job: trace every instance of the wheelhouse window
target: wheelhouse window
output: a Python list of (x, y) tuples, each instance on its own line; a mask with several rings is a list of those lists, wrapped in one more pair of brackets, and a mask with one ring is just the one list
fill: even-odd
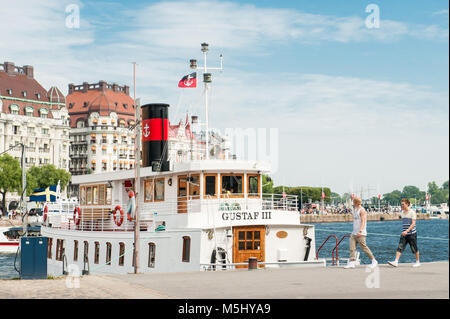
[(119, 266), (123, 266), (124, 264), (124, 259), (125, 255), (124, 257), (125, 251), (125, 244), (122, 242), (120, 242), (119, 245)]
[(153, 180), (145, 180), (144, 185), (144, 200), (145, 202), (149, 202), (153, 201), (153, 190), (154, 184)]
[(247, 175), (247, 192), (249, 197), (259, 197), (260, 180), (259, 175)]
[(112, 246), (110, 242), (107, 242), (106, 245), (106, 263), (107, 265), (111, 265), (112, 248)]
[(217, 195), (217, 174), (205, 174), (204, 177), (204, 197), (207, 198), (211, 197), (215, 198)]
[(160, 179), (156, 179), (155, 182), (155, 190), (154, 195), (155, 201), (164, 201), (164, 178)]
[(222, 175), (221, 176), (221, 190), (222, 198), (227, 196), (232, 197), (243, 197), (243, 175), (241, 174), (224, 174)]
[(101, 185), (84, 186), (80, 186), (80, 205), (98, 205), (111, 204), (112, 196), (111, 188), (108, 188), (108, 184), (99, 184)]
[(97, 264), (99, 263), (99, 258), (100, 248), (100, 244), (99, 242), (95, 242), (94, 255), (94, 263)]
[(182, 258), (182, 262), (190, 262), (190, 248), (191, 240), (189, 236), (183, 236), (183, 245)]
[(74, 242), (74, 253), (73, 260), (76, 261), (78, 260), (78, 242), (76, 239)]
[(198, 175), (192, 175), (188, 178), (189, 188), (188, 186), (189, 192), (189, 198), (192, 199), (199, 199), (200, 197), (200, 176)]
[(149, 244), (148, 267), (150, 268), (154, 268), (155, 266), (156, 248), (156, 247), (155, 243), (149, 243), (148, 246)]

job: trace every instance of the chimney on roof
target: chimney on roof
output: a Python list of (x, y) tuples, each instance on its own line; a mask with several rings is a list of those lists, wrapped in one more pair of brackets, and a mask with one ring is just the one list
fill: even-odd
[(99, 91), (106, 91), (107, 87), (107, 83), (104, 81), (99, 81)]
[(34, 78), (34, 70), (33, 66), (27, 65), (26, 65), (22, 68), (24, 68), (24, 71), (27, 77), (32, 78)]
[(83, 88), (82, 92), (85, 93), (87, 93), (89, 88), (89, 83), (87, 82), (83, 82)]
[(15, 64), (12, 62), (5, 62), (4, 65), (5, 72), (10, 75), (14, 74), (15, 72)]
[(68, 94), (72, 94), (74, 90), (74, 84), (72, 83), (71, 82), (68, 86)]
[(129, 96), (129, 86), (126, 86), (125, 84), (124, 89), (124, 93)]
[(117, 92), (118, 90), (118, 84), (114, 83), (113, 83), (112, 87), (114, 92)]

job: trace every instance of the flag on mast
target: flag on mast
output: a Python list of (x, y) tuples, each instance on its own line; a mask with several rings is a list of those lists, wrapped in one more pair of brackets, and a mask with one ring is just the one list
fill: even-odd
[(183, 77), (179, 82), (178, 87), (185, 88), (196, 88), (197, 84), (197, 80), (196, 78), (197, 72), (193, 72), (195, 73), (192, 73)]

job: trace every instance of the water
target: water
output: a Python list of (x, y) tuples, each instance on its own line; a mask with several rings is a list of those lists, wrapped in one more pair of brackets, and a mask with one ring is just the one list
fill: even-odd
[[(0, 253), (0, 279), (5, 279), (18, 278), (19, 276), (18, 272), (15, 271), (14, 266), (15, 253)], [(19, 267), (19, 259), (17, 262), (17, 267)]]
[[(417, 220), (416, 226), (418, 237), (418, 246), (420, 253), (420, 258), (422, 262), (440, 261), (449, 261), (449, 220), (444, 220), (437, 219), (433, 220)], [(379, 263), (385, 264), (389, 260), (394, 259), (400, 236), (402, 226), (400, 221), (369, 221), (367, 227), (368, 236), (367, 239), (367, 244)], [(335, 234), (340, 239), (343, 235), (351, 233), (352, 227), (352, 223), (315, 223), (316, 235), (316, 249), (318, 249), (328, 235)], [(0, 254), (0, 279), (13, 278), (20, 277), (14, 268), (14, 262), (15, 254)], [(334, 237), (328, 241), (320, 251), (319, 257), (324, 258), (331, 258), (331, 252), (335, 245)], [(339, 246), (339, 256), (343, 258), (349, 258), (349, 241), (347, 237)], [(408, 245), (400, 258), (400, 262), (414, 262), (415, 258)], [(369, 259), (358, 247), (362, 264), (370, 263)], [(383, 235), (374, 235), (376, 234), (385, 234)], [(19, 265), (19, 259), (16, 264)]]
[[(418, 239), (417, 244), (419, 250), (421, 262), (444, 261), (449, 261), (449, 220), (441, 219), (434, 219), (432, 220), (416, 220), (416, 226)], [(400, 237), (402, 226), (401, 220), (397, 221), (369, 221), (367, 225), (367, 237), (366, 242), (377, 260), (380, 264), (384, 264), (391, 260), (394, 260)], [(337, 236), (339, 240), (343, 235), (352, 233), (352, 223), (315, 223), (316, 235), (316, 249), (318, 249), (323, 242), (329, 235), (333, 234)], [(331, 258), (331, 253), (336, 243), (335, 238), (330, 238), (319, 253), (319, 258)], [(339, 258), (349, 258), (349, 239), (345, 238), (339, 246)], [(414, 262), (415, 258), (408, 244), (400, 257), (400, 263), (407, 262)], [(360, 253), (361, 264), (367, 264), (371, 261), (358, 246), (357, 249)]]

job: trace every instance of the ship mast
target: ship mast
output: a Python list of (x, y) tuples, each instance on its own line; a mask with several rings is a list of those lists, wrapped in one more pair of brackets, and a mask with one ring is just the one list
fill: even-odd
[(139, 239), (140, 233), (139, 218), (140, 178), (140, 161), (141, 155), (140, 151), (141, 137), (140, 121), (141, 117), (140, 106), (140, 99), (136, 99), (136, 62), (133, 62), (133, 82), (134, 90), (135, 112), (135, 173), (135, 214), (134, 212), (135, 217), (134, 246), (134, 273), (137, 274), (139, 267)]
[(212, 81), (211, 77), (211, 73), (207, 72), (210, 70), (218, 70), (223, 71), (223, 57), (221, 53), (220, 58), (220, 67), (207, 67), (207, 53), (209, 50), (209, 45), (206, 43), (201, 43), (201, 51), (203, 52), (204, 60), (204, 66), (197, 66), (197, 60), (193, 59), (190, 60), (190, 68), (196, 70), (203, 70), (203, 79), (205, 90), (205, 130), (206, 152), (206, 159), (209, 160), (209, 123), (208, 102), (208, 95), (209, 85)]

